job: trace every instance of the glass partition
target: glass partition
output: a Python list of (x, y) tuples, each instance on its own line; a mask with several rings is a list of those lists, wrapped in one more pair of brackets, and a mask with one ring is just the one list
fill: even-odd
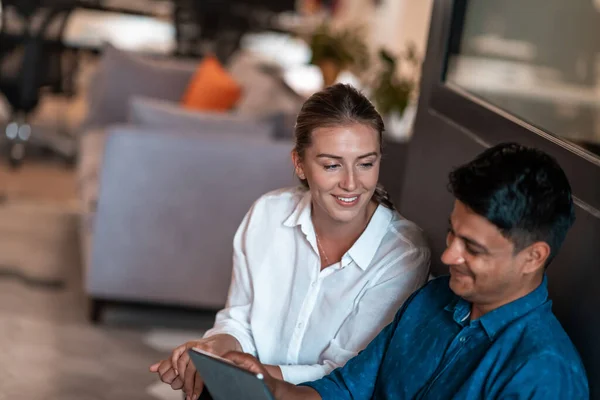
[(543, 130), (577, 145), (600, 158), (600, 0), (481, 0), (473, 1), (456, 1), (458, 12), (453, 22), (445, 79), (447, 84), (457, 86)]

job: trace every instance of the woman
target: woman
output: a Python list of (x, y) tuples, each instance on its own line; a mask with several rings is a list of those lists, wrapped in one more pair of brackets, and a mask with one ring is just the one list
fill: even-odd
[(218, 355), (234, 350), (243, 351), (259, 357), (274, 377), (295, 383), (318, 379), (343, 364), (365, 347), (392, 318), (405, 299), (427, 280), (430, 253), (421, 230), (398, 214), (378, 182), (384, 122), (368, 99), (349, 85), (337, 84), (313, 95), (304, 104), (297, 118), (292, 156), (296, 173), (302, 184), (300, 188), (280, 190), (266, 194), (256, 201), (242, 222), (235, 236), (233, 276), (226, 308), (217, 314), (215, 325), (201, 340), (189, 342), (175, 349), (170, 359), (151, 366), (151, 372), (158, 372), (162, 380), (178, 390), (183, 387), (188, 399), (196, 399), (202, 390), (202, 382), (187, 354), (189, 348), (198, 347)]

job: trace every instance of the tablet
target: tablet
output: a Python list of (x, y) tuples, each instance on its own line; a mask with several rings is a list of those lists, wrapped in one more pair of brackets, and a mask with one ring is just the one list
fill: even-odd
[(196, 348), (191, 348), (189, 354), (191, 359), (203, 380), (205, 385), (212, 396), (213, 400), (235, 400), (239, 399), (256, 400), (276, 400), (264, 382), (262, 374), (255, 374), (237, 366), (230, 361)]

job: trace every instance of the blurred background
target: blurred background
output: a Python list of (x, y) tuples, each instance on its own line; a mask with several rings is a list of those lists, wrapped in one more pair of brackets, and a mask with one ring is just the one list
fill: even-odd
[[(0, 53), (0, 345), (5, 349), (0, 364), (7, 375), (0, 386), (0, 399), (181, 399), (180, 395), (148, 372), (149, 365), (167, 356), (176, 345), (198, 337), (213, 324), (215, 311), (224, 305), (231, 272), (232, 237), (252, 201), (268, 190), (296, 184), (289, 159), (295, 116), (306, 96), (335, 81), (352, 82), (373, 94), (380, 87), (381, 104), (397, 130), (389, 132), (389, 149), (399, 153), (397, 166), (390, 161), (388, 180), (396, 186), (414, 114), (403, 110), (415, 107), (419, 64), (424, 53), (431, 1), (173, 0), (1, 0)], [(406, 72), (396, 74), (396, 59), (408, 59)], [(385, 61), (379, 53), (385, 48), (389, 54)]]
[[(307, 96), (334, 82), (350, 82), (370, 96), (386, 123), (381, 180), (395, 200), (401, 199), (405, 165), (419, 99), (419, 90), (433, 0), (0, 0), (0, 345), (5, 349), (0, 364), (6, 375), (0, 387), (0, 399), (178, 399), (182, 397), (147, 371), (149, 365), (165, 357), (177, 345), (198, 337), (213, 324), (215, 311), (224, 305), (230, 278), (233, 234), (252, 202), (266, 191), (296, 184), (289, 158), (296, 115)], [(600, 160), (599, 2), (590, 0), (502, 1), (456, 2), (444, 73), (449, 87), (569, 142), (596, 163)]]

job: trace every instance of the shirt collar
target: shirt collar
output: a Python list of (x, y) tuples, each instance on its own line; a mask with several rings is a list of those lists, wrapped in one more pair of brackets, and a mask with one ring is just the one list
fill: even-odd
[[(493, 340), (498, 332), (515, 320), (521, 317), (548, 301), (547, 280), (546, 274), (544, 276), (542, 282), (534, 291), (525, 296), (498, 308), (482, 316), (479, 321), (490, 339)], [(466, 325), (470, 322), (469, 318), (471, 310), (471, 303), (457, 296), (444, 308), (453, 313), (453, 319), (462, 326)]]
[(385, 234), (387, 233), (389, 224), (393, 216), (393, 211), (382, 205), (378, 205), (366, 228), (358, 239), (349, 250), (348, 253), (351, 257), (362, 270), (366, 270), (370, 264)]
[(444, 309), (449, 312), (453, 312), (453, 318), (455, 322), (464, 327), (469, 323), (470, 312), (471, 304), (466, 301), (458, 296), (455, 295), (452, 300)]
[(284, 226), (290, 227), (294, 227), (300, 225), (302, 231), (307, 235), (309, 231), (308, 226), (313, 231), (311, 216), (311, 199), (310, 192), (307, 190), (302, 197), (288, 218), (283, 222)]
[[(381, 205), (378, 205), (366, 228), (347, 253), (352, 259), (362, 270), (366, 270), (370, 264), (382, 240), (388, 229), (389, 224), (393, 216), (393, 211)], [(310, 192), (307, 191), (288, 218), (283, 222), (284, 226), (291, 227), (299, 226), (305, 235), (314, 235), (314, 228), (311, 217), (311, 199)]]

